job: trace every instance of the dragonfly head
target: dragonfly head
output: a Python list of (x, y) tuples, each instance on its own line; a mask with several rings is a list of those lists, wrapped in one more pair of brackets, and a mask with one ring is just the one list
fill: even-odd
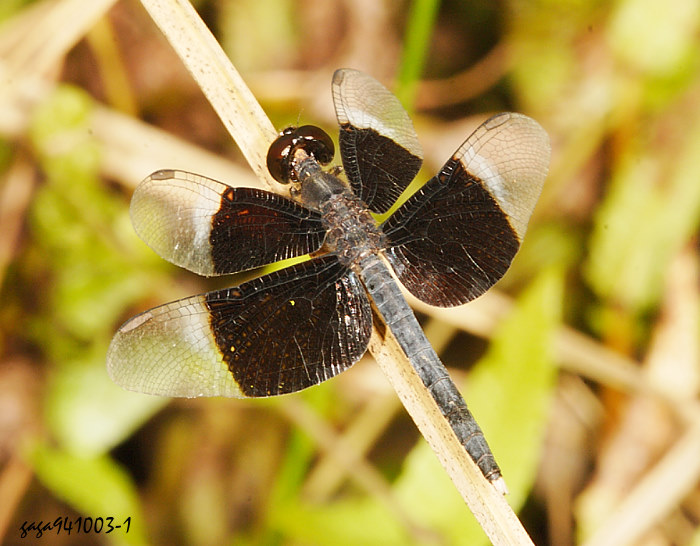
[(327, 165), (334, 157), (334, 145), (329, 135), (317, 126), (308, 125), (300, 127), (289, 127), (283, 130), (278, 137), (270, 146), (267, 156), (267, 167), (274, 179), (283, 184), (299, 182), (298, 176), (299, 166), (298, 168), (299, 157), (305, 155), (297, 153), (302, 149), (307, 156), (313, 159), (321, 165)]

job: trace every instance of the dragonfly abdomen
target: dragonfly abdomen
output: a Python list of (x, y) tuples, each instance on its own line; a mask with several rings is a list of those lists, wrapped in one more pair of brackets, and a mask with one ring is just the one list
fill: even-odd
[(430, 344), (411, 309), (401, 293), (388, 268), (379, 256), (373, 254), (362, 261), (359, 274), (378, 311), (452, 428), (455, 434), (487, 479), (493, 482), (501, 478), (501, 472), (480, 428), (441, 361)]

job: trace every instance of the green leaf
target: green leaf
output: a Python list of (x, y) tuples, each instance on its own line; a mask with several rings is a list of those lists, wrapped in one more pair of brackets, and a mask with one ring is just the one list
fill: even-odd
[(413, 111), (417, 82), (422, 74), (429, 50), (430, 43), (440, 4), (439, 0), (414, 0), (411, 4), (405, 33), (404, 48), (395, 93), (408, 112)]
[(254, 70), (278, 69), (294, 58), (294, 53), (299, 46), (298, 42), (304, 42), (305, 38), (304, 34), (299, 32), (298, 22), (294, 19), (298, 16), (298, 9), (292, 0), (238, 0), (234, 2), (223, 2), (216, 5), (219, 13), (217, 32), (224, 49), (231, 59), (236, 59), (237, 69), (242, 73)]
[(33, 144), (39, 155), (50, 182), (56, 179), (69, 180), (72, 188), (79, 191), (83, 189), (90, 176), (98, 172), (100, 160), (100, 149), (90, 130), (89, 123), (93, 111), (94, 103), (92, 99), (85, 91), (69, 85), (60, 85), (47, 100), (39, 105), (33, 115), (29, 132)]
[(510, 492), (507, 500), (517, 512), (527, 497), (534, 481), (547, 422), (551, 395), (555, 385), (557, 370), (553, 358), (553, 337), (560, 322), (563, 297), (563, 274), (557, 266), (544, 270), (520, 297), (513, 311), (499, 327), (486, 354), (469, 376), (466, 400), (480, 425), (501, 468)]
[[(609, 33), (609, 43), (614, 53), (618, 55), (624, 65), (652, 73), (665, 74), (683, 67), (683, 62), (697, 47), (697, 34), (700, 27), (700, 4), (695, 0), (675, 0), (671, 3), (653, 2), (646, 0), (625, 0), (618, 3), (616, 9), (612, 15)], [(646, 38), (640, 40), (640, 35)]]
[(700, 148), (700, 126), (697, 115), (688, 121), (689, 130), (683, 137), (680, 155), (673, 154), (673, 162), (668, 162), (655, 151), (650, 143), (648, 147), (636, 142), (631, 143), (617, 164), (608, 193), (595, 218), (595, 223), (590, 242), (590, 254), (584, 270), (586, 280), (598, 295), (616, 305), (621, 305), (642, 312), (655, 305), (661, 292), (663, 281), (671, 259), (696, 231), (700, 223), (700, 158), (696, 151)]
[(105, 347), (98, 347), (95, 356), (85, 361), (74, 360), (59, 367), (51, 375), (46, 402), (46, 420), (54, 436), (67, 451), (82, 456), (98, 456), (121, 442), (145, 421), (169, 402), (168, 398), (145, 395), (126, 391), (114, 384), (107, 375), (104, 363)]
[(114, 525), (124, 522), (127, 518), (131, 518), (128, 532), (124, 529), (114, 529), (110, 534), (105, 536), (110, 543), (135, 545), (148, 544), (145, 534), (145, 522), (136, 490), (129, 476), (120, 466), (107, 456), (89, 457), (79, 457), (45, 445), (36, 445), (29, 454), (29, 459), (39, 480), (58, 498), (62, 499), (85, 517), (98, 518), (114, 517)]
[(397, 496), (415, 524), (420, 525), (439, 536), (444, 544), (475, 544), (486, 541), (486, 536), (469, 510), (428, 444), (422, 441), (418, 443), (406, 459), (403, 471), (395, 486)]
[(405, 530), (401, 528), (396, 519), (386, 506), (373, 497), (348, 499), (321, 507), (298, 503), (291, 503), (282, 511), (275, 511), (272, 522), (284, 537), (293, 539), (292, 542), (323, 545), (328, 544), (339, 546), (372, 545), (401, 546), (412, 543)]

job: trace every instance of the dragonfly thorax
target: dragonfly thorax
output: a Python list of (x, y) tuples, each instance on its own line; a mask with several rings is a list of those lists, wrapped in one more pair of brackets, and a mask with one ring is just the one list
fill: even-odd
[(357, 266), (361, 260), (369, 254), (376, 253), (385, 247), (385, 238), (377, 223), (363, 202), (357, 197), (343, 180), (325, 170), (312, 158), (308, 158), (299, 163), (297, 170), (300, 187), (293, 195), (306, 206), (321, 212), (327, 231), (324, 243), (325, 248), (339, 257), (340, 261), (349, 267)]
[(374, 218), (361, 200), (348, 190), (340, 194), (335, 195), (320, 206), (327, 229), (325, 245), (328, 249), (336, 253), (342, 263), (353, 269), (358, 269), (361, 260), (371, 254), (375, 254), (384, 249), (386, 242), (385, 237)]
[(293, 185), (292, 196), (306, 206), (315, 210), (320, 210), (323, 204), (329, 200), (334, 196), (346, 193), (350, 193), (348, 186), (338, 177), (323, 170), (320, 164), (314, 158), (308, 157), (294, 167), (297, 170), (298, 182)]

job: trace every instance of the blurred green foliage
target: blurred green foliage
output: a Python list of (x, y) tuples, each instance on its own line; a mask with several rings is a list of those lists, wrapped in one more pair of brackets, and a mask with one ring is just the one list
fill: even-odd
[(412, 2), (408, 17), (403, 51), (397, 79), (397, 84), (394, 92), (409, 113), (413, 113), (413, 107), (418, 81), (424, 71), (431, 39), (439, 9), (439, 2), (435, 0), (417, 0)]
[[(45, 422), (58, 448), (37, 444), (30, 455), (36, 473), (44, 485), (83, 514), (134, 518), (134, 526), (128, 534), (113, 537), (115, 543), (145, 544), (145, 529), (134, 485), (127, 473), (105, 454), (164, 404), (164, 400), (125, 392), (114, 385), (104, 373), (104, 355), (115, 320), (123, 314), (125, 302), (141, 300), (153, 289), (156, 268), (145, 274), (137, 265), (155, 261), (141, 247), (132, 233), (121, 196), (107, 191), (99, 174), (100, 150), (87, 128), (94, 101), (84, 91), (68, 86), (61, 86), (36, 110), (30, 131), (32, 144), (46, 181), (36, 192), (30, 213), (33, 245), (26, 260), (33, 265), (26, 281), (35, 284), (39, 291), (34, 297), (38, 307), (28, 318), (26, 335), (44, 350), (44, 357), (51, 363), (45, 397)], [(33, 289), (26, 285), (25, 293)]]
[[(114, 517), (113, 525), (122, 524), (127, 518), (131, 517), (128, 532), (123, 529), (116, 529), (109, 535), (105, 535), (110, 544), (134, 545), (149, 544), (137, 492), (128, 473), (107, 456), (85, 457), (74, 455), (46, 446), (36, 446), (28, 457), (38, 477), (57, 497), (65, 501), (87, 517)], [(105, 525), (105, 531), (109, 528)]]
[[(46, 181), (37, 191), (31, 209), (32, 230), (38, 254), (35, 275), (49, 275), (49, 280), (41, 284), (46, 290), (40, 301), (42, 307), (29, 323), (29, 335), (46, 350), (46, 357), (54, 364), (47, 399), (47, 415), (57, 437), (62, 439), (65, 447), (83, 453), (102, 453), (122, 440), (125, 433), (163, 404), (159, 399), (128, 394), (114, 386), (104, 374), (104, 355), (116, 317), (122, 316), (125, 303), (139, 300), (151, 293), (158, 278), (154, 273), (137, 267), (156, 261), (133, 234), (120, 196), (106, 192), (98, 173), (100, 150), (87, 128), (93, 102), (83, 91), (66, 86), (60, 88), (37, 109), (30, 132)], [(139, 399), (143, 409), (135, 417), (127, 401)], [(127, 407), (116, 415), (113, 409), (123, 404)]]

